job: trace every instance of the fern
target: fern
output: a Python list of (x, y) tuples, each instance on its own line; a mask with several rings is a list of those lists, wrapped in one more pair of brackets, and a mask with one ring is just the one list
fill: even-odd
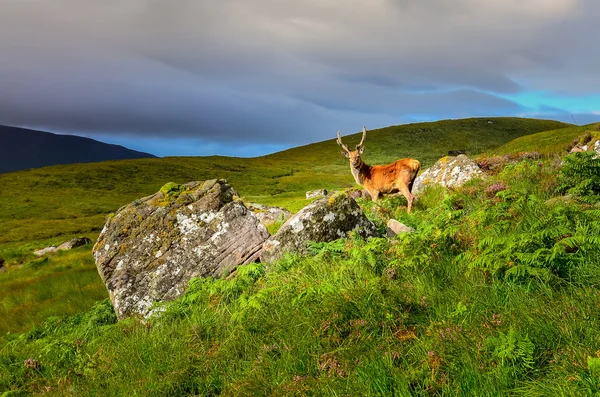
[(499, 332), (497, 337), (487, 337), (486, 342), (489, 351), (491, 349), (493, 358), (501, 368), (508, 370), (514, 375), (519, 375), (533, 368), (535, 364), (534, 356), (535, 346), (527, 335), (521, 336), (511, 327), (507, 333)]

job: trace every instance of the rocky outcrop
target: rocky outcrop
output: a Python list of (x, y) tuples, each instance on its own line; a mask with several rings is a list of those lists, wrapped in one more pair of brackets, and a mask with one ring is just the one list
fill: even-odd
[(267, 230), (237, 197), (236, 191), (224, 180), (212, 180), (204, 182), (192, 182), (184, 185), (168, 184), (154, 195), (141, 199), (121, 208), (105, 225), (93, 250), (97, 268), (106, 285), (117, 316), (121, 319), (134, 314), (148, 315), (153, 302), (171, 300), (182, 294), (192, 277), (222, 276), (227, 275), (239, 265), (252, 262), (256, 259), (264, 242), (269, 236)]
[(251, 203), (247, 203), (247, 207), (259, 220), (263, 225), (268, 226), (273, 224), (277, 222), (284, 221), (288, 219), (292, 216), (291, 212), (281, 207), (269, 206), (259, 204)]
[(416, 230), (406, 225), (405, 225), (398, 221), (394, 219), (390, 219), (387, 224), (387, 234), (390, 238), (398, 234), (403, 233), (408, 233), (413, 232)]
[(306, 199), (310, 199), (327, 196), (328, 193), (326, 189), (317, 189), (319, 190), (307, 191), (305, 195), (306, 197)]
[(58, 251), (69, 250), (93, 243), (90, 239), (85, 237), (77, 237), (65, 242), (58, 246), (51, 246), (41, 249), (34, 251), (34, 255), (39, 256), (43, 256), (50, 253), (54, 253)]
[(413, 194), (421, 193), (427, 186), (438, 184), (449, 188), (461, 186), (466, 182), (476, 177), (482, 177), (484, 174), (475, 162), (465, 155), (461, 155), (454, 157), (446, 156), (439, 160), (430, 168), (426, 170), (417, 177), (413, 185)]
[(308, 205), (287, 221), (274, 236), (265, 242), (260, 258), (262, 262), (268, 262), (281, 257), (284, 253), (292, 251), (302, 253), (307, 253), (307, 241), (322, 242), (327, 242), (346, 236), (347, 232), (354, 231), (364, 238), (376, 236), (376, 227), (365, 215), (354, 199), (343, 193), (338, 193), (318, 200)]

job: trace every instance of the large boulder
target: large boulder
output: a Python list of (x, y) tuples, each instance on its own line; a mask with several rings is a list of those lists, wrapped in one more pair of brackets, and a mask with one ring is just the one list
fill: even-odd
[(346, 193), (339, 193), (319, 199), (305, 207), (281, 226), (277, 233), (266, 241), (260, 256), (261, 262), (267, 262), (277, 259), (287, 252), (307, 253), (307, 242), (325, 242), (332, 241), (345, 236), (347, 232), (354, 231), (364, 238), (371, 237), (377, 235), (376, 227), (365, 215), (354, 199), (350, 198)]
[(438, 184), (448, 188), (461, 186), (466, 182), (476, 177), (482, 177), (484, 174), (476, 163), (464, 154), (454, 157), (446, 156), (437, 161), (433, 166), (420, 174), (415, 180), (413, 186), (413, 193), (417, 194), (422, 192), (428, 186)]
[(250, 263), (256, 259), (263, 244), (269, 235), (267, 230), (237, 197), (236, 191), (224, 180), (211, 180), (204, 182), (192, 182), (184, 185), (168, 184), (154, 195), (141, 199), (121, 208), (114, 216), (108, 219), (93, 249), (93, 253), (100, 276), (106, 285), (113, 305), (119, 319), (135, 314), (147, 315), (154, 302), (171, 300), (182, 294), (192, 277), (225, 276), (241, 264)]

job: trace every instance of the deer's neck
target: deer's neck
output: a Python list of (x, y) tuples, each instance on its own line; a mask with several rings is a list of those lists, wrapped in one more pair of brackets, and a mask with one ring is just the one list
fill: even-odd
[(350, 163), (351, 172), (357, 184), (362, 185), (364, 184), (365, 177), (367, 177), (370, 173), (371, 166), (370, 166), (366, 164), (361, 160), (359, 164), (356, 167), (351, 164)]

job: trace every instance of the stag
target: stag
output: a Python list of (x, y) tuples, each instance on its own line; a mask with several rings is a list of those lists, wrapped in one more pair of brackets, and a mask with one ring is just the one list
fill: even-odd
[(401, 159), (389, 165), (378, 165), (370, 166), (363, 162), (360, 157), (364, 151), (364, 143), (366, 136), (366, 128), (363, 127), (361, 142), (356, 146), (356, 150), (352, 151), (341, 140), (340, 132), (337, 133), (337, 143), (342, 149), (342, 155), (349, 159), (351, 171), (356, 183), (363, 186), (369, 193), (373, 201), (377, 201), (380, 195), (397, 193), (401, 193), (406, 199), (408, 204), (406, 213), (410, 213), (414, 197), (411, 193), (413, 183), (420, 168), (420, 164), (418, 160), (409, 158), (407, 159)]

